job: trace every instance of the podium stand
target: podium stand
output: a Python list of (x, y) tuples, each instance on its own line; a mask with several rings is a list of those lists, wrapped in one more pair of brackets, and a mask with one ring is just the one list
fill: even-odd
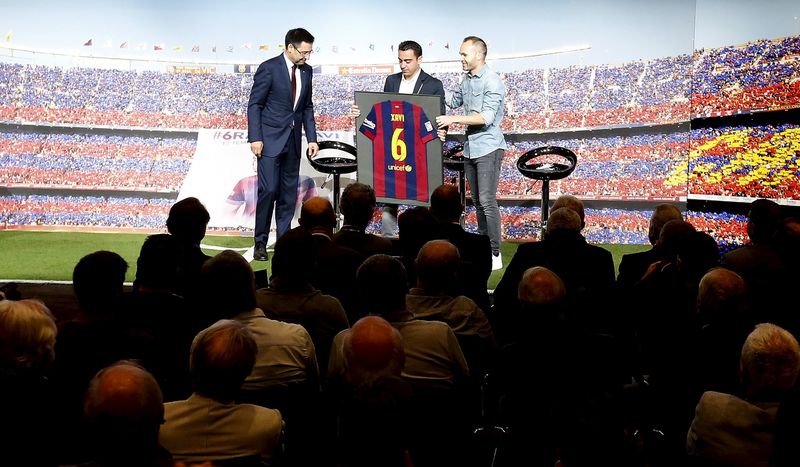
[[(442, 159), (442, 165), (447, 169), (458, 173), (458, 189), (460, 197), (461, 206), (466, 206), (466, 182), (465, 177), (463, 152), (464, 148), (463, 144), (460, 143), (443, 152)], [(459, 222), (463, 228), (464, 227), (465, 221), (465, 214), (462, 212)]]
[(541, 214), (542, 232), (544, 232), (549, 212), (549, 181), (566, 178), (573, 172), (577, 163), (577, 157), (573, 151), (562, 147), (552, 146), (545, 146), (530, 150), (519, 157), (516, 164), (517, 168), (521, 174), (527, 178), (542, 181)]
[(336, 225), (334, 230), (337, 232), (341, 225), (341, 220), (339, 203), (340, 193), (340, 175), (357, 171), (357, 149), (352, 145), (338, 141), (318, 141), (319, 151), (314, 157), (307, 155), (308, 160), (312, 167), (319, 172), (332, 175), (334, 184), (333, 189), (333, 205), (336, 218)]

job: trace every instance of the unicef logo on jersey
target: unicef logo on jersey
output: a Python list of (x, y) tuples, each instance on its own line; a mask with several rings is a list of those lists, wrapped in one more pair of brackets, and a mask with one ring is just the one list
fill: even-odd
[(394, 171), (405, 172), (410, 173), (413, 169), (411, 165), (409, 164), (406, 164), (402, 165), (388, 165), (387, 168), (388, 171)]

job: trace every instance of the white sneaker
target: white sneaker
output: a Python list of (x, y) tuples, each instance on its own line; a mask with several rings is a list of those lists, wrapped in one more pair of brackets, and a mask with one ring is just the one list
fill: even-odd
[(492, 270), (499, 270), (503, 268), (502, 255), (501, 253), (498, 253), (498, 255), (493, 255), (492, 258)]

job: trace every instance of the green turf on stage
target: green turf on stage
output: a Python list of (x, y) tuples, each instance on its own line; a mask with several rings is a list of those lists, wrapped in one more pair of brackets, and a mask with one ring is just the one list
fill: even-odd
[[(110, 250), (118, 253), (128, 262), (129, 267), (126, 280), (131, 282), (135, 278), (136, 262), (141, 245), (148, 234), (128, 233), (34, 232), (30, 231), (0, 231), (0, 282), (10, 280), (54, 280), (67, 281), (71, 280), (72, 270), (79, 259), (89, 253), (100, 250)], [(203, 244), (232, 248), (245, 248), (252, 245), (252, 236), (220, 236), (206, 235)], [(647, 249), (647, 245), (599, 245), (612, 252), (616, 268), (622, 255)], [(509, 263), (519, 243), (504, 242), (501, 246), (504, 264)], [(492, 272), (488, 286), (492, 290), (502, 276), (502, 270)], [(253, 261), (252, 265), (255, 270), (267, 269), (270, 263)], [(220, 250), (206, 250), (206, 254), (213, 255)]]

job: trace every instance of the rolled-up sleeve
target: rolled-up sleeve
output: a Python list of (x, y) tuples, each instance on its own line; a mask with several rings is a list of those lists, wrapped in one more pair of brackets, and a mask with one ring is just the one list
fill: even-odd
[(480, 114), (483, 118), (485, 125), (493, 124), (504, 101), (505, 90), (502, 81), (498, 80), (489, 80), (486, 84)]

